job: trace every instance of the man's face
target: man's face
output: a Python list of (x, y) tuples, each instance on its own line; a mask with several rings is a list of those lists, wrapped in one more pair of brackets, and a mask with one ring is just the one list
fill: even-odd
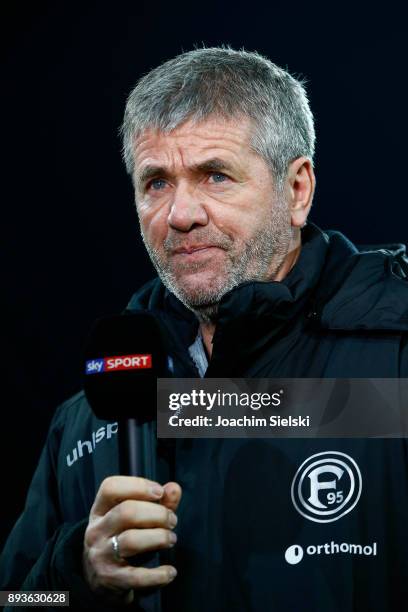
[(291, 239), (291, 218), (288, 207), (283, 197), (276, 194), (273, 178), (265, 161), (251, 150), (249, 143), (251, 123), (247, 120), (224, 121), (213, 118), (196, 125), (189, 121), (168, 134), (147, 129), (137, 140), (134, 147), (135, 164), (135, 196), (142, 234), (147, 250), (164, 284), (186, 305), (204, 318), (215, 311), (216, 305), (224, 294), (238, 284), (250, 280), (270, 280), (274, 277), (288, 252)]

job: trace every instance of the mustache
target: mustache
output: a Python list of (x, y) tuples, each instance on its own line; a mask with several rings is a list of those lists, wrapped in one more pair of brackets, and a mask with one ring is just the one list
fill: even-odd
[(196, 229), (186, 233), (172, 233), (167, 236), (163, 243), (164, 251), (169, 254), (173, 252), (175, 249), (184, 248), (188, 248), (197, 244), (204, 244), (214, 246), (225, 250), (229, 250), (233, 243), (233, 239), (220, 231), (204, 228), (202, 229)]

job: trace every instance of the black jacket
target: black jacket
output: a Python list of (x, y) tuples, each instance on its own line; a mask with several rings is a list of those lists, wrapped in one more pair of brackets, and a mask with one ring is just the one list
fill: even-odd
[[(159, 465), (165, 480), (169, 452), (175, 452), (175, 478), (184, 491), (178, 514), (178, 542), (174, 550), (178, 577), (163, 592), (163, 610), (188, 612), (215, 611), (254, 612), (295, 610), (301, 612), (400, 611), (400, 600), (408, 602), (408, 447), (406, 439), (291, 439), (178, 440), (172, 444), (158, 443)], [(283, 282), (248, 282), (230, 292), (222, 299), (211, 360), (206, 376), (273, 377), (408, 377), (408, 299), (407, 264), (402, 246), (359, 250), (338, 232), (323, 232), (310, 223), (303, 231), (303, 246), (298, 262)], [(71, 606), (90, 608), (97, 603), (81, 577), (81, 550), (88, 514), (99, 485), (106, 476), (118, 473), (117, 424), (95, 419), (82, 392), (59, 407), (53, 419), (46, 444), (28, 493), (26, 506), (7, 541), (0, 566), (1, 589), (62, 589), (71, 591)], [(329, 522), (312, 521), (297, 510), (291, 496), (291, 486), (299, 467), (308, 459), (329, 452), (358, 464), (361, 475), (361, 494), (353, 509), (337, 520)], [(187, 350), (197, 334), (197, 319), (155, 279), (133, 296), (128, 309), (146, 309), (159, 313), (166, 330), (166, 341), (178, 378), (199, 376)]]

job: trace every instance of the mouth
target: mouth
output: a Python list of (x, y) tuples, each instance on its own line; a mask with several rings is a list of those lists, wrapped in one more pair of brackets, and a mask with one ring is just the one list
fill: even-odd
[(220, 250), (220, 247), (213, 245), (193, 245), (188, 247), (181, 247), (173, 251), (173, 255), (190, 256), (204, 254), (208, 253), (215, 249)]

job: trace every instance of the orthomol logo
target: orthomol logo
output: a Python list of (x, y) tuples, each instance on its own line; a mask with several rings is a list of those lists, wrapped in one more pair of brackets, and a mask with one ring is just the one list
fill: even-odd
[(305, 549), (301, 546), (296, 544), (289, 547), (288, 548), (285, 553), (285, 560), (292, 565), (298, 564), (303, 559), (305, 554), (308, 556), (323, 555), (328, 555), (347, 554), (363, 556), (377, 556), (377, 541), (369, 545), (353, 544), (344, 542), (339, 544), (332, 541), (333, 542), (317, 545), (308, 545)]
[(297, 471), (293, 480), (291, 490), (292, 501), (297, 511), (306, 518), (315, 522), (325, 523), (337, 520), (352, 510), (357, 503), (361, 495), (362, 483), (361, 473), (357, 464), (352, 458), (344, 453), (335, 451), (327, 451), (313, 455), (304, 461)]
[(152, 358), (151, 354), (134, 354), (136, 355), (114, 356), (93, 359), (86, 361), (86, 367), (85, 372), (87, 375), (92, 374), (96, 374), (106, 372), (152, 368)]

